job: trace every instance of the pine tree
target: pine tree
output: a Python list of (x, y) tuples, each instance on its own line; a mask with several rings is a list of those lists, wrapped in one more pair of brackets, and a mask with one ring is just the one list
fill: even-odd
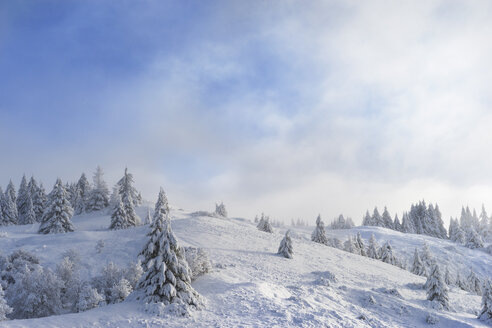
[(373, 211), (373, 216), (372, 214), (371, 221), (373, 226), (378, 226), (382, 227), (384, 226), (383, 219), (379, 213), (379, 212), (376, 206)]
[(19, 189), (17, 199), (16, 201), (18, 213), (18, 224), (26, 224), (24, 216), (25, 217), (27, 213), (27, 207), (28, 199), (30, 196), (26, 177), (27, 176), (23, 175)]
[[(118, 189), (118, 193), (121, 198), (126, 218), (124, 225), (126, 227), (136, 226), (140, 224), (140, 219), (137, 215), (134, 208), (136, 202), (135, 202), (132, 195), (136, 194), (136, 190), (133, 186), (133, 177), (125, 168), (125, 174), (120, 180), (117, 185)], [(116, 204), (115, 209), (120, 205)]]
[(157, 212), (161, 212), (166, 215), (170, 214), (170, 210), (167, 197), (162, 187), (161, 187), (158, 195), (158, 199), (156, 203), (154, 211)]
[(84, 198), (80, 189), (76, 188), (74, 192), (73, 198), (71, 204), (73, 204), (74, 213), (77, 215), (82, 214), (86, 209), (86, 201)]
[(427, 280), (425, 285), (427, 290), (427, 299), (431, 301), (436, 301), (441, 304), (444, 309), (449, 309), (449, 304), (448, 289), (440, 271), (438, 266), (436, 264), (432, 270)]
[(492, 285), (490, 280), (487, 280), (484, 285), (484, 290), (482, 294), (482, 302), (481, 304), (482, 308), (478, 317), (481, 320), (489, 323), (492, 324)]
[(391, 265), (395, 265), (399, 262), (398, 261), (393, 253), (393, 250), (391, 245), (388, 240), (383, 246), (381, 249), (381, 260), (386, 263), (393, 264)]
[(89, 191), (88, 203), (87, 205), (88, 211), (97, 211), (106, 208), (109, 204), (109, 191), (106, 183), (103, 178), (104, 173), (101, 167), (97, 165), (96, 171), (93, 176), (93, 188)]
[(479, 233), (484, 240), (487, 240), (491, 232), (490, 230), (489, 223), (489, 219), (484, 206), (482, 203), (482, 210), (480, 216)]
[(372, 234), (369, 240), (369, 244), (367, 252), (367, 256), (374, 259), (379, 259), (380, 252), (379, 247), (375, 238), (374, 234)]
[(476, 231), (473, 227), (470, 227), (466, 238), (466, 242), (465, 246), (472, 249), (485, 247), (483, 241), (481, 237)]
[(273, 227), (271, 226), (270, 219), (268, 216), (264, 216), (263, 212), (262, 215), (257, 227), (260, 231), (271, 233), (273, 233)]
[(23, 222), (18, 224), (32, 224), (36, 222), (37, 222), (36, 213), (35, 215), (32, 199), (29, 192), (28, 193), (27, 202), (24, 215), (23, 218)]
[(426, 268), (424, 264), (421, 259), (417, 249), (415, 247), (414, 258), (411, 271), (413, 273), (420, 276), (425, 276), (427, 275)]
[(385, 207), (383, 213), (382, 217), (382, 221), (383, 227), (389, 228), (390, 229), (394, 229), (393, 222), (392, 218), (387, 209), (387, 207)]
[(118, 200), (116, 205), (111, 216), (111, 223), (109, 229), (114, 230), (125, 229), (130, 227), (129, 223), (127, 221), (127, 216), (122, 201), (120, 200), (122, 199)]
[(180, 303), (186, 305), (199, 306), (201, 302), (198, 294), (191, 285), (191, 273), (185, 258), (183, 250), (179, 245), (174, 234), (171, 229), (170, 222), (168, 216), (164, 211), (159, 210), (154, 213), (154, 221), (152, 225), (152, 229), (149, 233), (147, 243), (140, 254), (143, 258), (142, 265), (144, 272), (136, 288), (144, 295), (136, 297), (141, 298), (147, 303), (154, 303), (161, 302), (167, 305), (171, 303)]
[(5, 193), (0, 195), (1, 200), (2, 204), (2, 213), (3, 218), (2, 225), (8, 225), (17, 224), (18, 222), (18, 215), (17, 208), (16, 204), (12, 198), (11, 193), (6, 190), (6, 192)]
[(457, 273), (456, 280), (456, 284), (460, 289), (465, 290), (465, 291), (469, 289), (466, 283), (461, 276), (459, 270)]
[(8, 319), (7, 318), (6, 316), (12, 312), (13, 310), (7, 303), (7, 302), (5, 299), (5, 294), (1, 284), (0, 285), (0, 321), (4, 321)]
[(32, 197), (34, 211), (36, 216), (36, 220), (37, 222), (41, 222), (42, 217), (47, 204), (47, 196), (44, 187), (42, 183), (40, 183)]
[(89, 196), (91, 192), (91, 187), (89, 182), (84, 172), (82, 174), (78, 181), (76, 185), (76, 191), (78, 191), (78, 204), (75, 205), (76, 213), (79, 214), (84, 212), (88, 210), (88, 206)]
[(327, 245), (327, 240), (324, 223), (322, 220), (320, 215), (318, 215), (316, 222), (316, 227), (312, 234), (311, 239), (312, 241), (323, 244)]
[(482, 283), (480, 279), (478, 278), (473, 270), (470, 270), (470, 273), (467, 278), (467, 283), (468, 291), (475, 293), (478, 295), (481, 295), (482, 293)]
[(5, 191), (5, 193), (9, 195), (12, 201), (13, 201), (15, 205), (17, 200), (17, 195), (15, 187), (12, 181), (10, 180)]
[(402, 217), (402, 232), (409, 233), (415, 233), (415, 228), (411, 219), (410, 218), (408, 213), (406, 212), (405, 212)]
[(49, 203), (43, 215), (41, 224), (38, 232), (43, 234), (56, 233), (61, 233), (74, 231), (74, 228), (70, 220), (73, 214), (73, 210), (68, 199), (68, 195), (62, 183), (61, 179), (58, 178), (52, 191), (49, 196)]
[(227, 212), (224, 204), (221, 202), (220, 204), (216, 204), (215, 214), (221, 217), (227, 218)]
[(363, 219), (363, 221), (362, 225), (365, 226), (372, 226), (373, 224), (372, 219), (370, 215), (368, 210), (366, 210), (366, 213)]
[(365, 249), (365, 245), (361, 236), (360, 232), (357, 232), (356, 238), (355, 241), (356, 247), (359, 254), (363, 256), (367, 256), (366, 250)]
[[(133, 175), (129, 173), (127, 168), (125, 168), (124, 176), (119, 180), (113, 190), (113, 194), (116, 192), (120, 195), (124, 203), (125, 203), (123, 192), (127, 194), (129, 199), (131, 199), (133, 206), (139, 206), (141, 203), (141, 198), (140, 194), (133, 185), (134, 184)], [(112, 198), (116, 199), (113, 195), (112, 197)]]
[(402, 230), (402, 226), (398, 217), (398, 214), (395, 214), (395, 218), (393, 224), (394, 230), (399, 231), (401, 232)]
[(146, 222), (143, 224), (149, 225), (153, 222), (152, 219), (150, 208), (148, 208), (147, 214), (144, 222)]
[(426, 267), (426, 269), (428, 269), (432, 268), (435, 264), (436, 263), (433, 255), (430, 250), (429, 245), (428, 246), (427, 242), (424, 242), (421, 252), (421, 256), (420, 257), (422, 261)]
[(290, 230), (288, 230), (285, 235), (281, 242), (278, 250), (278, 254), (282, 255), (285, 257), (290, 259), (293, 258), (293, 248), (292, 241), (290, 235)]
[(0, 185), (0, 226), (6, 225), (7, 224), (3, 221), (5, 220), (4, 215), (4, 196), (3, 191)]

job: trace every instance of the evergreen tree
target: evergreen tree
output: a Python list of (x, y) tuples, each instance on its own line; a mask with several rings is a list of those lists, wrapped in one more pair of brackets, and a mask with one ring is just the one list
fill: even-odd
[(125, 198), (123, 193), (127, 194), (127, 198), (132, 200), (133, 206), (139, 206), (141, 203), (141, 198), (140, 194), (133, 185), (134, 184), (133, 175), (128, 172), (127, 168), (125, 168), (124, 176), (119, 180), (113, 190), (113, 195), (116, 191), (120, 196), (125, 204)]
[(42, 217), (47, 204), (47, 197), (46, 192), (42, 183), (40, 183), (36, 190), (36, 191), (32, 196), (33, 206), (36, 217), (36, 222), (41, 222)]
[(273, 227), (271, 226), (270, 219), (268, 216), (264, 216), (263, 212), (262, 215), (257, 227), (260, 231), (271, 233), (273, 233)]
[(398, 217), (398, 214), (395, 214), (395, 218), (393, 224), (394, 230), (399, 231), (401, 232), (402, 230), (402, 226)]
[(221, 202), (220, 204), (216, 204), (215, 214), (218, 216), (222, 217), (227, 218), (227, 212), (224, 204)]
[(17, 206), (18, 214), (18, 224), (26, 224), (25, 221), (25, 217), (27, 213), (27, 207), (28, 199), (30, 196), (27, 180), (25, 175), (23, 175), (19, 189), (19, 190), (16, 202)]
[(359, 251), (356, 247), (356, 245), (351, 236), (348, 236), (348, 238), (344, 243), (344, 250), (350, 253), (356, 254), (360, 255)]
[(78, 181), (76, 185), (76, 191), (78, 191), (78, 203), (75, 205), (76, 213), (79, 214), (88, 210), (89, 194), (90, 196), (91, 191), (91, 187), (89, 182), (84, 172), (82, 174)]
[(327, 240), (324, 223), (322, 220), (320, 215), (318, 215), (316, 222), (316, 227), (311, 236), (312, 241), (323, 244), (327, 245)]
[(152, 223), (152, 218), (150, 208), (148, 208), (147, 214), (145, 219), (144, 224), (149, 225)]
[(466, 283), (461, 276), (459, 271), (457, 272), (456, 281), (456, 285), (461, 289), (466, 291), (468, 288)]
[(18, 223), (21, 224), (32, 224), (36, 222), (37, 222), (36, 213), (35, 215), (33, 203), (29, 191), (28, 193), (27, 202), (24, 215), (23, 216), (23, 221)]
[(144, 294), (136, 298), (142, 298), (147, 303), (154, 303), (161, 302), (167, 305), (171, 303), (178, 303), (186, 305), (197, 306), (201, 305), (198, 293), (191, 287), (191, 273), (185, 258), (183, 249), (179, 246), (175, 236), (171, 229), (170, 222), (168, 216), (164, 211), (159, 210), (154, 213), (154, 220), (151, 230), (148, 235), (148, 239), (147, 243), (140, 254), (143, 258), (142, 265), (144, 272), (136, 288)]
[(478, 278), (473, 270), (470, 270), (470, 273), (467, 278), (467, 283), (468, 291), (475, 293), (478, 295), (481, 295), (482, 293), (482, 283), (480, 279)]
[(365, 248), (366, 248), (362, 238), (360, 232), (357, 232), (356, 238), (355, 241), (356, 247), (357, 249), (359, 254), (363, 256), (367, 256), (367, 254)]
[(116, 205), (111, 216), (111, 223), (109, 229), (113, 230), (124, 229), (129, 228), (130, 226), (127, 220), (127, 216), (122, 201), (120, 200), (122, 199), (118, 200)]
[(472, 249), (485, 247), (483, 241), (481, 237), (472, 226), (469, 230), (466, 238), (466, 242), (465, 246)]
[(383, 246), (381, 249), (381, 260), (386, 263), (388, 263), (394, 265), (398, 264), (399, 261), (397, 259), (393, 253), (393, 250), (391, 245), (388, 240)]
[(43, 234), (56, 233), (61, 233), (74, 231), (74, 228), (70, 220), (73, 214), (73, 210), (68, 199), (68, 195), (62, 183), (61, 179), (58, 178), (52, 191), (49, 196), (49, 203), (43, 215), (41, 224), (38, 232)]
[(426, 269), (431, 269), (436, 263), (433, 255), (430, 250), (429, 245), (428, 246), (427, 242), (424, 242), (421, 252), (421, 256), (420, 257), (422, 261), (426, 267)]
[(421, 259), (419, 254), (417, 248), (415, 248), (413, 264), (412, 267), (411, 272), (417, 275), (421, 276), (425, 276), (427, 275), (426, 268), (424, 264)]
[(293, 248), (292, 241), (290, 235), (290, 230), (288, 230), (285, 235), (281, 242), (278, 250), (278, 254), (290, 259), (293, 257)]
[(97, 211), (106, 208), (109, 204), (109, 191), (106, 183), (103, 178), (104, 173), (101, 167), (97, 165), (96, 171), (93, 176), (93, 188), (89, 191), (88, 203), (87, 205), (88, 211)]
[(409, 233), (415, 233), (415, 228), (413, 224), (413, 222), (410, 218), (407, 212), (405, 212), (402, 217), (402, 232)]
[(158, 199), (156, 203), (154, 211), (157, 212), (161, 212), (166, 215), (170, 213), (170, 210), (167, 197), (162, 187), (161, 187), (158, 195)]
[(6, 225), (6, 223), (4, 221), (4, 213), (3, 215), (4, 209), (4, 196), (3, 191), (0, 185), (0, 226)]
[(371, 221), (373, 226), (378, 226), (383, 227), (384, 225), (383, 219), (379, 213), (377, 207), (375, 207), (373, 213), (372, 218), (371, 216)]
[(480, 216), (479, 233), (484, 240), (487, 240), (489, 236), (491, 233), (489, 223), (489, 219), (487, 213), (486, 213), (484, 205), (482, 203), (482, 210)]
[(385, 206), (382, 217), (383, 228), (384, 227), (391, 229), (394, 229), (393, 222), (393, 221), (390, 214), (389, 213), (386, 206)]
[(7, 302), (5, 299), (5, 294), (1, 284), (0, 285), (0, 321), (4, 321), (8, 319), (7, 318), (6, 316), (12, 312), (13, 310), (7, 303)]
[(73, 204), (74, 213), (77, 215), (82, 214), (86, 209), (86, 201), (84, 198), (80, 189), (76, 188), (74, 192), (74, 195), (72, 195), (73, 198), (71, 204)]
[(482, 294), (482, 302), (481, 304), (482, 308), (478, 317), (478, 319), (482, 320), (491, 324), (492, 324), (492, 285), (490, 280), (487, 280), (484, 285), (484, 290)]
[(119, 194), (125, 210), (128, 227), (132, 226), (136, 226), (140, 224), (140, 220), (136, 214), (134, 207), (136, 203), (131, 195), (134, 195), (136, 191), (133, 185), (133, 177), (125, 168), (125, 173), (123, 178), (119, 182)]
[(367, 209), (365, 216), (364, 216), (362, 225), (365, 226), (370, 226), (374, 225), (372, 221), (372, 217), (370, 215), (368, 210)]
[(369, 240), (369, 243), (367, 252), (367, 256), (374, 259), (379, 259), (380, 252), (379, 247), (375, 238), (374, 234), (372, 234)]
[(441, 304), (444, 309), (449, 309), (449, 304), (448, 289), (440, 271), (438, 266), (436, 264), (432, 270), (427, 280), (425, 285), (427, 290), (427, 299), (431, 301), (436, 301)]
[(17, 195), (15, 187), (12, 181), (10, 180), (5, 191), (5, 193), (9, 195), (12, 201), (13, 201), (15, 205), (17, 200)]
[(18, 222), (18, 216), (17, 207), (12, 197), (10, 192), (6, 191), (4, 194), (0, 195), (1, 200), (2, 204), (2, 215), (3, 219), (1, 223), (3, 224), (1, 225), (6, 225), (17, 224)]

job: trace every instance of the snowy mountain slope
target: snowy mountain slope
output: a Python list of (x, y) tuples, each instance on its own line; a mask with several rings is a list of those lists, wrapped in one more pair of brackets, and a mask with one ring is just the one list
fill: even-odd
[[(426, 280), (391, 265), (311, 242), (305, 239), (309, 231), (296, 231), (293, 237), (295, 257), (291, 260), (275, 255), (284, 231), (270, 234), (258, 231), (251, 222), (239, 219), (221, 219), (209, 217), (194, 217), (183, 211), (172, 211), (172, 226), (181, 244), (205, 248), (214, 264), (213, 272), (199, 278), (192, 284), (206, 300), (205, 309), (185, 318), (170, 316), (156, 317), (144, 312), (140, 303), (129, 301), (84, 312), (36, 319), (1, 322), (1, 327), (154, 327), (162, 325), (173, 327), (286, 327), (290, 326), (315, 327), (427, 327), (426, 318), (430, 312), (440, 319), (436, 327), (484, 327), (473, 312), (480, 308), (480, 297), (452, 289), (450, 293), (451, 306), (459, 312), (442, 312), (431, 309), (421, 286)], [(75, 217), (73, 221), (76, 229), (74, 233), (44, 236), (37, 234), (37, 224), (1, 228), (9, 235), (0, 239), (0, 247), (5, 255), (18, 248), (34, 252), (45, 266), (53, 268), (68, 248), (76, 249), (81, 255), (84, 277), (94, 277), (110, 260), (122, 266), (135, 260), (145, 240), (146, 226), (118, 231), (108, 231), (109, 217), (100, 213)], [(102, 239), (105, 245), (100, 254), (95, 250), (96, 242)], [(385, 229), (369, 228), (363, 238), (368, 238), (370, 233)], [(138, 213), (142, 218), (147, 208), (141, 207)], [(400, 251), (396, 240), (395, 251)], [(404, 246), (404, 238), (398, 238)], [(413, 251), (413, 245), (405, 247)]]

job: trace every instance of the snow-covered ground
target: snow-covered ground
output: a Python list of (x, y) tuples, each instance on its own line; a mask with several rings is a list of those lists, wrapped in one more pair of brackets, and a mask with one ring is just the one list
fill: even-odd
[[(475, 316), (480, 307), (480, 297), (454, 288), (450, 289), (450, 303), (453, 311), (439, 311), (431, 308), (422, 285), (425, 279), (388, 264), (311, 242), (309, 238), (311, 229), (294, 229), (292, 236), (294, 244), (294, 259), (286, 259), (275, 254), (286, 229), (278, 229), (272, 234), (258, 231), (253, 223), (240, 219), (223, 219), (208, 217), (194, 217), (185, 211), (173, 210), (172, 227), (182, 246), (202, 247), (208, 252), (213, 264), (212, 272), (197, 279), (192, 285), (206, 299), (206, 307), (188, 317), (153, 316), (145, 312), (139, 303), (131, 301), (106, 306), (84, 312), (35, 319), (0, 322), (1, 327), (158, 327), (271, 327), (427, 327), (426, 318), (432, 313), (440, 320), (434, 327), (486, 327)], [(82, 261), (82, 277), (87, 278), (98, 275), (103, 267), (111, 260), (122, 267), (135, 260), (145, 241), (147, 226), (117, 231), (106, 230), (111, 219), (101, 212), (74, 217), (75, 232), (55, 235), (37, 235), (38, 225), (1, 227), (0, 248), (4, 254), (10, 254), (13, 250), (21, 248), (37, 255), (45, 266), (54, 268), (68, 249), (73, 249), (80, 253)], [(491, 275), (492, 262), (490, 256), (478, 250), (469, 250), (452, 243), (423, 236), (404, 234), (385, 229), (361, 227), (349, 230), (326, 231), (344, 241), (347, 235), (360, 231), (366, 241), (373, 232), (380, 243), (390, 239), (397, 254), (411, 258), (415, 247), (420, 247), (426, 240), (438, 260), (448, 262), (451, 270), (473, 267), (479, 275)], [(102, 239), (105, 246), (99, 254), (96, 250), (96, 244)], [(140, 207), (137, 213), (143, 218), (148, 208)]]

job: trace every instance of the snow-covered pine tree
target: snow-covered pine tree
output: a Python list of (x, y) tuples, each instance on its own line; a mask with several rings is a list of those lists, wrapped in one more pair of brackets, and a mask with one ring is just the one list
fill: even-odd
[[(125, 204), (124, 196), (123, 195), (123, 191), (131, 198), (134, 207), (141, 205), (141, 198), (140, 194), (133, 185), (134, 183), (133, 174), (129, 173), (127, 168), (125, 168), (124, 176), (119, 180), (113, 190), (113, 195), (116, 191), (120, 196)], [(112, 200), (117, 198), (112, 195)]]
[(478, 295), (481, 295), (482, 293), (482, 283), (473, 270), (472, 268), (470, 271), (470, 273), (467, 278), (467, 283), (468, 291), (475, 293)]
[(363, 221), (362, 225), (365, 226), (372, 226), (373, 224), (371, 215), (370, 215), (368, 210), (366, 210), (366, 213), (363, 219)]
[(479, 319), (486, 322), (490, 324), (492, 324), (492, 285), (490, 280), (487, 280), (484, 284), (484, 289), (482, 295), (482, 302), (481, 304), (482, 308), (478, 317), (478, 319)]
[(273, 228), (270, 222), (270, 218), (268, 216), (264, 216), (262, 212), (262, 216), (259, 223), (258, 224), (257, 228), (261, 231), (271, 233), (273, 233)]
[(402, 223), (401, 225), (400, 221), (398, 217), (398, 214), (395, 214), (395, 218), (393, 224), (394, 230), (398, 231), (402, 231)]
[(8, 319), (7, 318), (6, 316), (12, 312), (13, 310), (7, 303), (6, 299), (5, 298), (5, 294), (1, 284), (0, 285), (0, 321), (4, 321)]
[(447, 232), (444, 226), (444, 223), (442, 219), (442, 215), (439, 208), (437, 202), (434, 208), (434, 218), (433, 220), (434, 222), (435, 236), (439, 238), (446, 239), (448, 238)]
[(348, 238), (344, 243), (344, 250), (350, 253), (356, 254), (360, 255), (360, 251), (356, 246), (356, 244), (353, 239), (352, 236), (348, 236)]
[(191, 285), (191, 274), (182, 249), (179, 245), (174, 234), (171, 229), (169, 215), (160, 209), (154, 213), (154, 221), (148, 235), (148, 240), (140, 255), (143, 258), (142, 265), (144, 272), (137, 286), (137, 290), (141, 292), (136, 299), (142, 299), (147, 303), (156, 303), (161, 302), (167, 305), (171, 303), (179, 303), (184, 305), (199, 306), (201, 303), (199, 294), (195, 291)]
[(32, 195), (33, 206), (36, 217), (36, 222), (40, 222), (45, 209), (47, 204), (47, 197), (46, 192), (42, 183), (40, 183), (38, 188), (37, 188), (35, 193), (33, 194)]
[(11, 179), (9, 182), (9, 183), (6, 188), (5, 193), (9, 195), (12, 201), (16, 204), (17, 198), (17, 193), (14, 185)]
[(70, 220), (73, 214), (73, 210), (68, 199), (68, 195), (62, 182), (58, 177), (51, 193), (50, 193), (47, 207), (43, 215), (41, 224), (38, 232), (43, 234), (56, 233), (61, 233), (74, 231), (74, 228)]
[(28, 199), (30, 196), (27, 180), (25, 174), (24, 174), (22, 178), (18, 193), (17, 199), (16, 201), (18, 213), (18, 224), (26, 224), (25, 221), (24, 216), (26, 215), (27, 211), (27, 205)]
[(474, 226), (470, 227), (467, 234), (465, 246), (472, 249), (485, 247), (483, 241), (481, 237), (474, 228)]
[(445, 271), (444, 277), (445, 283), (449, 286), (454, 285), (455, 283), (452, 279), (448, 266), (446, 266)]
[(131, 225), (128, 223), (125, 209), (121, 199), (118, 199), (115, 207), (111, 216), (111, 221), (109, 229), (114, 230), (125, 229), (130, 227)]
[(103, 178), (104, 173), (101, 167), (97, 166), (96, 170), (93, 176), (93, 187), (89, 192), (87, 208), (88, 211), (97, 211), (106, 208), (109, 204), (109, 191), (106, 183)]
[(361, 236), (360, 232), (357, 232), (356, 239), (355, 238), (355, 243), (357, 250), (358, 253), (363, 256), (367, 256), (366, 249), (365, 245)]
[(369, 243), (367, 251), (367, 256), (374, 259), (379, 259), (380, 252), (379, 247), (379, 246), (374, 235), (375, 234), (372, 234), (369, 240)]
[[(85, 174), (86, 173), (82, 173), (76, 185), (76, 189), (79, 193), (78, 198), (79, 196), (79, 202), (76, 206), (75, 204), (76, 213), (79, 214), (88, 210), (88, 206), (89, 196), (91, 191), (91, 187), (89, 182)], [(80, 212), (78, 211), (81, 210)]]
[(382, 215), (382, 219), (383, 227), (385, 227), (390, 229), (394, 229), (393, 222), (393, 221), (390, 214), (389, 213), (386, 206), (385, 207)]
[(12, 198), (12, 193), (7, 191), (5, 193), (0, 195), (0, 197), (2, 200), (2, 207), (3, 221), (0, 223), (3, 225), (8, 225), (17, 224), (18, 222), (18, 216), (17, 207), (15, 202)]
[(384, 223), (382, 218), (376, 206), (373, 211), (373, 216), (372, 214), (371, 221), (373, 226), (377, 226), (384, 227)]
[(134, 207), (136, 203), (133, 198), (132, 195), (137, 192), (133, 186), (133, 177), (125, 168), (125, 173), (123, 178), (118, 182), (119, 188), (119, 194), (121, 198), (126, 215), (127, 227), (136, 226), (140, 224), (140, 219), (137, 215), (135, 211)]
[(436, 301), (441, 304), (444, 309), (449, 309), (449, 305), (448, 288), (440, 271), (438, 265), (434, 265), (430, 274), (426, 281), (425, 285), (427, 292), (427, 299), (431, 301)]
[(37, 222), (36, 213), (35, 215), (32, 199), (29, 191), (27, 197), (27, 202), (25, 210), (24, 209), (25, 212), (22, 217), (23, 221), (18, 224), (32, 224), (36, 222)]
[(316, 227), (312, 234), (311, 239), (312, 241), (326, 245), (327, 244), (327, 240), (325, 228), (324, 223), (322, 220), (320, 215), (318, 215), (316, 222)]
[(146, 217), (144, 223), (146, 225), (150, 225), (152, 223), (152, 219), (151, 212), (150, 208), (148, 208)]
[(417, 248), (415, 248), (414, 257), (411, 272), (417, 275), (422, 276), (426, 276), (427, 274), (426, 268), (420, 257), (419, 253)]
[(487, 240), (489, 236), (491, 231), (490, 232), (489, 222), (489, 218), (486, 212), (484, 205), (482, 203), (482, 210), (480, 216), (479, 231), (478, 231), (481, 236), (483, 240)]
[(436, 264), (436, 262), (433, 255), (430, 250), (429, 246), (427, 242), (424, 242), (422, 249), (420, 253), (420, 257), (422, 261), (426, 267), (427, 271), (429, 272), (432, 267)]
[(415, 233), (415, 228), (411, 219), (410, 218), (408, 213), (406, 212), (405, 211), (402, 217), (402, 232), (409, 233)]
[(382, 246), (381, 251), (381, 261), (394, 265), (398, 264), (399, 263), (398, 259), (394, 255), (392, 247), (389, 241), (388, 241)]
[(290, 236), (290, 230), (287, 230), (287, 231), (284, 237), (281, 242), (278, 250), (278, 254), (290, 259), (293, 258), (293, 249), (292, 240)]
[(71, 204), (73, 204), (74, 214), (78, 215), (83, 213), (86, 209), (86, 201), (84, 198), (80, 189), (76, 188), (74, 192)]
[(224, 204), (222, 202), (219, 204), (216, 203), (215, 215), (222, 217), (227, 218), (227, 212)]

